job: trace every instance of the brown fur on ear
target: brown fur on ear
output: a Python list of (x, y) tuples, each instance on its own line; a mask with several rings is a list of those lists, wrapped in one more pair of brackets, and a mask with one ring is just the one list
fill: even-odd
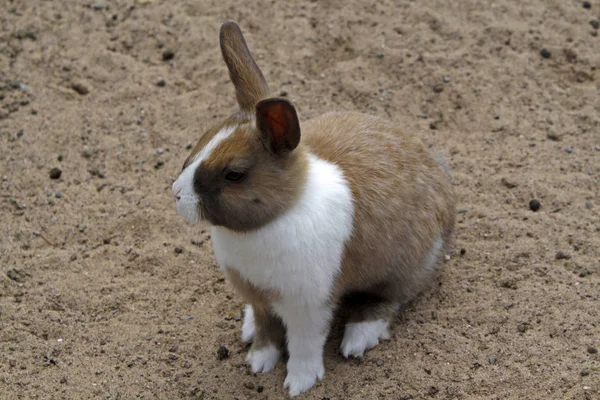
[(300, 126), (297, 114), (294, 106), (289, 100), (281, 98), (271, 98), (263, 100), (256, 104), (256, 120), (257, 126), (263, 136), (264, 141), (270, 151), (277, 155), (284, 155), (294, 150), (298, 145), (300, 141)]
[(268, 86), (262, 73), (255, 62), (249, 50), (239, 26), (234, 21), (227, 21), (221, 26), (220, 33), (220, 44), (223, 57), (229, 71), (230, 78), (235, 88), (237, 101), (241, 109), (245, 111), (251, 112), (258, 101), (268, 96), (269, 91)]

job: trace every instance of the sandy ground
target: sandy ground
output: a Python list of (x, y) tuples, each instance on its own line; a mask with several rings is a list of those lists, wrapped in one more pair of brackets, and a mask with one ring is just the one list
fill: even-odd
[[(459, 204), (455, 249), (433, 288), (407, 307), (394, 324), (393, 339), (368, 352), (363, 360), (346, 360), (337, 353), (341, 328), (335, 328), (326, 349), (326, 378), (302, 399), (600, 399), (600, 156), (600, 42), (593, 21), (600, 17), (600, 1), (592, 0), (588, 9), (579, 0), (411, 1), (165, 1), (1, 1), (0, 8), (0, 398), (5, 399), (283, 399), (284, 364), (268, 375), (251, 375), (244, 360), (247, 349), (239, 342), (241, 302), (216, 268), (208, 230), (185, 224), (175, 211), (170, 189), (189, 150), (207, 126), (234, 110), (234, 96), (218, 47), (218, 28), (225, 19), (238, 20), (275, 95), (286, 91), (305, 120), (331, 110), (357, 110), (391, 118), (451, 158)], [(542, 202), (537, 213), (528, 208), (532, 198)], [(224, 345), (229, 356), (220, 360), (216, 353)]]

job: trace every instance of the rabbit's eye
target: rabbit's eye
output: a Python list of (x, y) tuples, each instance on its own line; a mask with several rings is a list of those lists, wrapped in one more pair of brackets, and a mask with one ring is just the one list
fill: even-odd
[(245, 173), (241, 172), (231, 171), (226, 174), (225, 179), (230, 182), (238, 182), (242, 181), (245, 177)]

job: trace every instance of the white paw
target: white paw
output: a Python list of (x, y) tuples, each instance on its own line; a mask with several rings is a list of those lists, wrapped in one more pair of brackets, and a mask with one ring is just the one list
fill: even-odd
[(323, 379), (324, 373), (324, 369), (322, 357), (317, 357), (307, 360), (308, 359), (299, 360), (290, 358), (287, 365), (287, 375), (283, 385), (284, 389), (289, 389), (289, 393), (292, 397), (300, 394), (308, 390), (313, 387), (317, 380)]
[(363, 356), (365, 351), (378, 345), (380, 340), (386, 340), (390, 338), (390, 335), (388, 330), (389, 322), (383, 320), (355, 323), (346, 323), (344, 336), (341, 345), (341, 353), (347, 358), (350, 356), (358, 357)]
[(253, 373), (261, 372), (264, 373), (268, 372), (274, 369), (279, 360), (281, 355), (281, 351), (271, 344), (262, 348), (255, 350), (251, 350), (246, 357), (246, 361), (250, 363), (251, 369)]
[(242, 341), (245, 343), (249, 343), (254, 339), (255, 335), (255, 323), (253, 307), (249, 304), (245, 306), (243, 319), (242, 334)]

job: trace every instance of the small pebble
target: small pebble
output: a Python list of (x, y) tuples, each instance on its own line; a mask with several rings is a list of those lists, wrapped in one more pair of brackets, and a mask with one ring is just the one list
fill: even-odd
[(590, 374), (590, 370), (586, 368), (582, 370), (580, 374), (581, 374), (582, 377), (588, 376)]
[(588, 1), (583, 1), (582, 6), (586, 9), (590, 9), (591, 7), (591, 3)]
[(217, 355), (219, 360), (223, 360), (229, 357), (229, 351), (225, 346), (221, 346), (217, 351)]
[(17, 137), (19, 138), (23, 136), (24, 134), (24, 129), (23, 131), (22, 129), (17, 132)]
[(541, 58), (542, 57), (548, 59), (551, 57), (551, 54), (547, 49), (543, 48), (540, 51)]
[[(166, 80), (163, 78), (159, 78), (156, 83), (156, 86), (161, 87), (165, 87), (166, 85)], [(164, 58), (164, 55), (163, 56)]]
[(60, 199), (60, 198), (64, 197), (63, 196), (61, 192), (56, 192), (55, 195), (55, 197)]
[(71, 88), (76, 92), (81, 95), (87, 95), (89, 92), (89, 88), (82, 82), (74, 82), (71, 84)]
[(92, 8), (96, 10), (101, 10), (105, 9), (105, 4), (100, 2), (95, 2), (97, 3), (92, 4)]
[(50, 178), (56, 180), (60, 178), (62, 174), (62, 170), (59, 168), (52, 168), (50, 172)]
[(175, 247), (174, 250), (175, 254), (182, 254), (183, 252), (184, 251), (182, 247)]
[(460, 251), (460, 255), (464, 255), (466, 254), (466, 250), (465, 248), (461, 248)]
[(63, 160), (63, 156), (62, 155), (58, 155), (57, 160), (60, 162), (64, 161)]
[(555, 256), (555, 259), (558, 260), (567, 260), (572, 258), (571, 254), (562, 251), (558, 251)]
[(493, 357), (492, 357), (488, 358), (488, 360), (489, 364), (493, 365), (497, 364), (497, 359)]
[(7, 273), (7, 276), (14, 281), (17, 282), (21, 283), (25, 281), (27, 275), (22, 271), (15, 268), (12, 268), (14, 269), (10, 269)]
[(288, 96), (288, 92), (284, 90), (282, 90), (281, 92), (280, 90), (279, 96), (282, 97), (286, 97)]
[(531, 210), (535, 212), (539, 210), (541, 206), (541, 204), (538, 200), (534, 199), (532, 199), (529, 203), (529, 207)]
[(249, 382), (245, 382), (244, 385), (247, 389), (254, 389), (255, 387), (255, 385), (253, 383)]
[(166, 151), (162, 148), (158, 148), (157, 150), (156, 148), (156, 153), (159, 154), (159, 155), (164, 153)]
[(595, 30), (598, 30), (600, 27), (600, 21), (598, 20), (592, 20), (591, 19), (590, 24)]
[(258, 385), (256, 388), (256, 389), (258, 393), (262, 393), (264, 389), (265, 388), (261, 385)]
[(592, 209), (593, 206), (591, 202), (585, 202), (585, 208), (588, 209)]
[(193, 144), (187, 144), (186, 146), (186, 150), (191, 150), (193, 146), (191, 145)]
[(594, 347), (590, 346), (587, 348), (587, 352), (590, 354), (597, 354), (598, 350)]
[(157, 169), (159, 169), (163, 167), (164, 163), (164, 162), (160, 160), (155, 164), (154, 168)]
[(547, 134), (547, 138), (554, 141), (561, 141), (561, 139), (562, 139), (560, 135), (554, 132), (548, 132)]
[(501, 180), (501, 184), (507, 188), (511, 189), (514, 188), (518, 187), (518, 183), (516, 183), (505, 178), (502, 178)]
[(449, 76), (444, 76), (443, 79), (444, 83), (449, 83), (451, 81), (451, 77)]
[(439, 93), (443, 92), (444, 88), (443, 85), (439, 84), (437, 84), (433, 86), (433, 90), (435, 93)]
[(94, 150), (93, 149), (86, 146), (85, 146), (82, 152), (82, 156), (85, 158), (89, 158), (93, 156), (94, 152)]
[(376, 365), (380, 367), (384, 365), (384, 361), (382, 360), (377, 360)]
[(568, 146), (565, 150), (567, 153), (571, 154), (573, 152), (573, 148), (572, 146)]
[(168, 48), (163, 51), (162, 56), (163, 61), (168, 61), (174, 58), (175, 54), (175, 52), (171, 49)]
[(96, 176), (101, 179), (103, 179), (105, 178), (105, 174), (99, 170), (97, 169), (92, 169), (94, 170), (90, 170), (89, 172), (92, 176)]

